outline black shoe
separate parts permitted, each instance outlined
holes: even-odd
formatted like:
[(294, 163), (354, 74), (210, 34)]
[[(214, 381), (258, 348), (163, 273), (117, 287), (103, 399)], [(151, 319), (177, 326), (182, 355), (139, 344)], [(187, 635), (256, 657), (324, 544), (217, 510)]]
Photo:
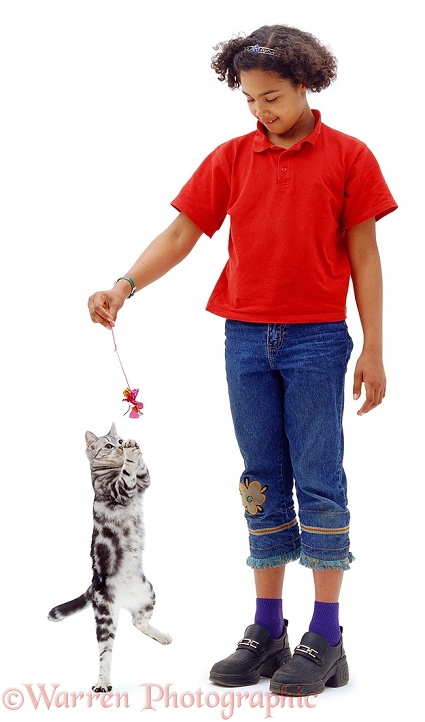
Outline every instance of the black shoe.
[(282, 636), (278, 639), (273, 639), (266, 628), (260, 625), (252, 624), (246, 628), (244, 638), (239, 641), (236, 651), (225, 659), (218, 662), (212, 667), (209, 679), (215, 684), (226, 686), (243, 686), (258, 683), (260, 676), (272, 677), (278, 668), (290, 659), (291, 655), (287, 634), (288, 621), (284, 620), (285, 626)]
[(295, 649), (292, 659), (273, 674), (270, 684), (270, 691), (276, 694), (296, 696), (302, 696), (321, 693), (326, 687), (339, 687), (347, 684), (349, 677), (349, 671), (343, 644), (342, 635), (338, 646), (331, 647), (327, 639), (321, 635), (311, 632), (303, 635), (301, 642)]

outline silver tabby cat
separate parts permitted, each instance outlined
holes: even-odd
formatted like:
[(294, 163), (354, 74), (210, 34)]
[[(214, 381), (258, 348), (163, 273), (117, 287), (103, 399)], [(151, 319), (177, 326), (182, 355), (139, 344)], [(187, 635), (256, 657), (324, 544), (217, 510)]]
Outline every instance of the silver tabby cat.
[(152, 586), (143, 573), (142, 554), (144, 547), (144, 529), (141, 503), (143, 494), (150, 483), (150, 476), (137, 441), (119, 439), (114, 423), (107, 434), (98, 438), (94, 433), (87, 431), (85, 436), (94, 492), (93, 517), (93, 531), (91, 548), (92, 568), (93, 572), (91, 586), (80, 597), (55, 607), (49, 612), (48, 619), (52, 621), (60, 621), (92, 604), (94, 612), (99, 650), (99, 679), (92, 689), (97, 692), (111, 691), (110, 675), (112, 651), (120, 609), (125, 608), (129, 610), (135, 627), (162, 644), (169, 644), (172, 640), (170, 636), (153, 627), (150, 622), (155, 602), (155, 594)]

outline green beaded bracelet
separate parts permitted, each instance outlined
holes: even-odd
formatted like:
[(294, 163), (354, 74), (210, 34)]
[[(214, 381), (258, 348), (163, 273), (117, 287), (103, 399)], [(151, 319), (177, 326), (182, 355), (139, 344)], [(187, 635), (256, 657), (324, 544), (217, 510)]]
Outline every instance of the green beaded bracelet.
[(131, 290), (132, 288), (130, 295), (126, 298), (131, 298), (136, 292), (137, 289), (136, 289), (134, 281), (128, 276), (124, 276), (118, 278), (115, 283), (116, 283), (120, 280), (125, 280), (129, 282), (131, 286)]

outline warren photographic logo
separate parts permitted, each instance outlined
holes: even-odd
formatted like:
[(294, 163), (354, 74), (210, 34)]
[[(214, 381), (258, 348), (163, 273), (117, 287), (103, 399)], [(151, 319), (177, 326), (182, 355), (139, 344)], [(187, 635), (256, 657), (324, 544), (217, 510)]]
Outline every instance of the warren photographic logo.
[(78, 707), (109, 709), (126, 708), (131, 707), (141, 712), (148, 710), (158, 711), (160, 709), (170, 710), (177, 709), (206, 708), (218, 711), (222, 720), (229, 720), (237, 709), (257, 708), (262, 710), (264, 720), (274, 717), (271, 711), (286, 708), (314, 708), (317, 695), (313, 694), (305, 696), (291, 695), (278, 694), (260, 691), (227, 691), (220, 693), (212, 689), (207, 691), (199, 688), (195, 691), (177, 691), (171, 683), (164, 685), (153, 683), (144, 683), (140, 685), (141, 700), (133, 690), (131, 702), (128, 692), (110, 692), (100, 693), (88, 691), (75, 692), (62, 689), (60, 684), (35, 683), (24, 683), (19, 686), (7, 688), (1, 695), (1, 705), (8, 710), (17, 710), (24, 707), (36, 710), (43, 709), (51, 710), (61, 708), (70, 709)]

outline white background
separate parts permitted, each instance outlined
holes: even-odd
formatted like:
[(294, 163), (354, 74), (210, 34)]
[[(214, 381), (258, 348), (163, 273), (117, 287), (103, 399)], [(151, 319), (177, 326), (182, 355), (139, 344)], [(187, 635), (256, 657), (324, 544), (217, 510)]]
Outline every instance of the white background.
[[(136, 422), (123, 415), (122, 393), (125, 383), (109, 331), (90, 323), (86, 300), (93, 291), (107, 288), (130, 267), (141, 251), (176, 215), (169, 203), (208, 152), (225, 140), (252, 130), (255, 124), (240, 93), (221, 84), (209, 66), (215, 43), (266, 24), (285, 23), (311, 32), (332, 48), (339, 60), (339, 79), (323, 93), (310, 96), (310, 106), (321, 110), (323, 122), (365, 140), (376, 156), (400, 209), (377, 224), (385, 281), (385, 356), (389, 393), (380, 408), (359, 419), (351, 395), (353, 366), (361, 348), (361, 333), (350, 289), (348, 323), (356, 345), (347, 375), (346, 456), (355, 562), (345, 577), (341, 600), (341, 618), (351, 675), (349, 686), (321, 694), (314, 709), (275, 709), (272, 718), (304, 715), (313, 720), (351, 719), (393, 711), (417, 719), (422, 709), (419, 681), (420, 615), (418, 581), (422, 571), (420, 538), (423, 474), (422, 372), (423, 286), (423, 180), (423, 117), (418, 106), (422, 79), (422, 26), (417, 3), (305, 1), (298, 3), (217, 0), (213, 3), (128, 0), (2, 0), (0, 6), (0, 112), (2, 475), (2, 639), (0, 691), (27, 683), (58, 683), (62, 691), (88, 691), (97, 678), (97, 644), (90, 610), (57, 625), (46, 621), (48, 609), (80, 594), (89, 585), (92, 493), (84, 440), (86, 428), (101, 436), (114, 419), (121, 435), (139, 440), (153, 479), (145, 500), (146, 542), (144, 568), (158, 595), (153, 623), (173, 635), (173, 645), (164, 648), (137, 632), (123, 611), (115, 645), (112, 681), (116, 690), (128, 691), (130, 707), (106, 711), (82, 701), (77, 709), (49, 710), (63, 719), (119, 715), (123, 718), (220, 720), (220, 708), (166, 708), (164, 700), (145, 712), (143, 683), (171, 684), (179, 699), (183, 692), (212, 692), (207, 676), (212, 663), (231, 652), (255, 613), (252, 573), (245, 565), (247, 538), (237, 484), (242, 469), (229, 414), (223, 362), (223, 321), (203, 311), (208, 297), (226, 259), (227, 224), (210, 240), (203, 236), (188, 260), (124, 306), (115, 329), (118, 348), (128, 379), (145, 405), (144, 416)], [(283, 605), (293, 646), (307, 629), (314, 601), (311, 572), (294, 563), (288, 567)], [(266, 711), (245, 701), (232, 719), (264, 719)], [(12, 719), (29, 719), (35, 714), (28, 697)], [(264, 679), (251, 693), (268, 691)], [(38, 720), (49, 714), (38, 709)]]

